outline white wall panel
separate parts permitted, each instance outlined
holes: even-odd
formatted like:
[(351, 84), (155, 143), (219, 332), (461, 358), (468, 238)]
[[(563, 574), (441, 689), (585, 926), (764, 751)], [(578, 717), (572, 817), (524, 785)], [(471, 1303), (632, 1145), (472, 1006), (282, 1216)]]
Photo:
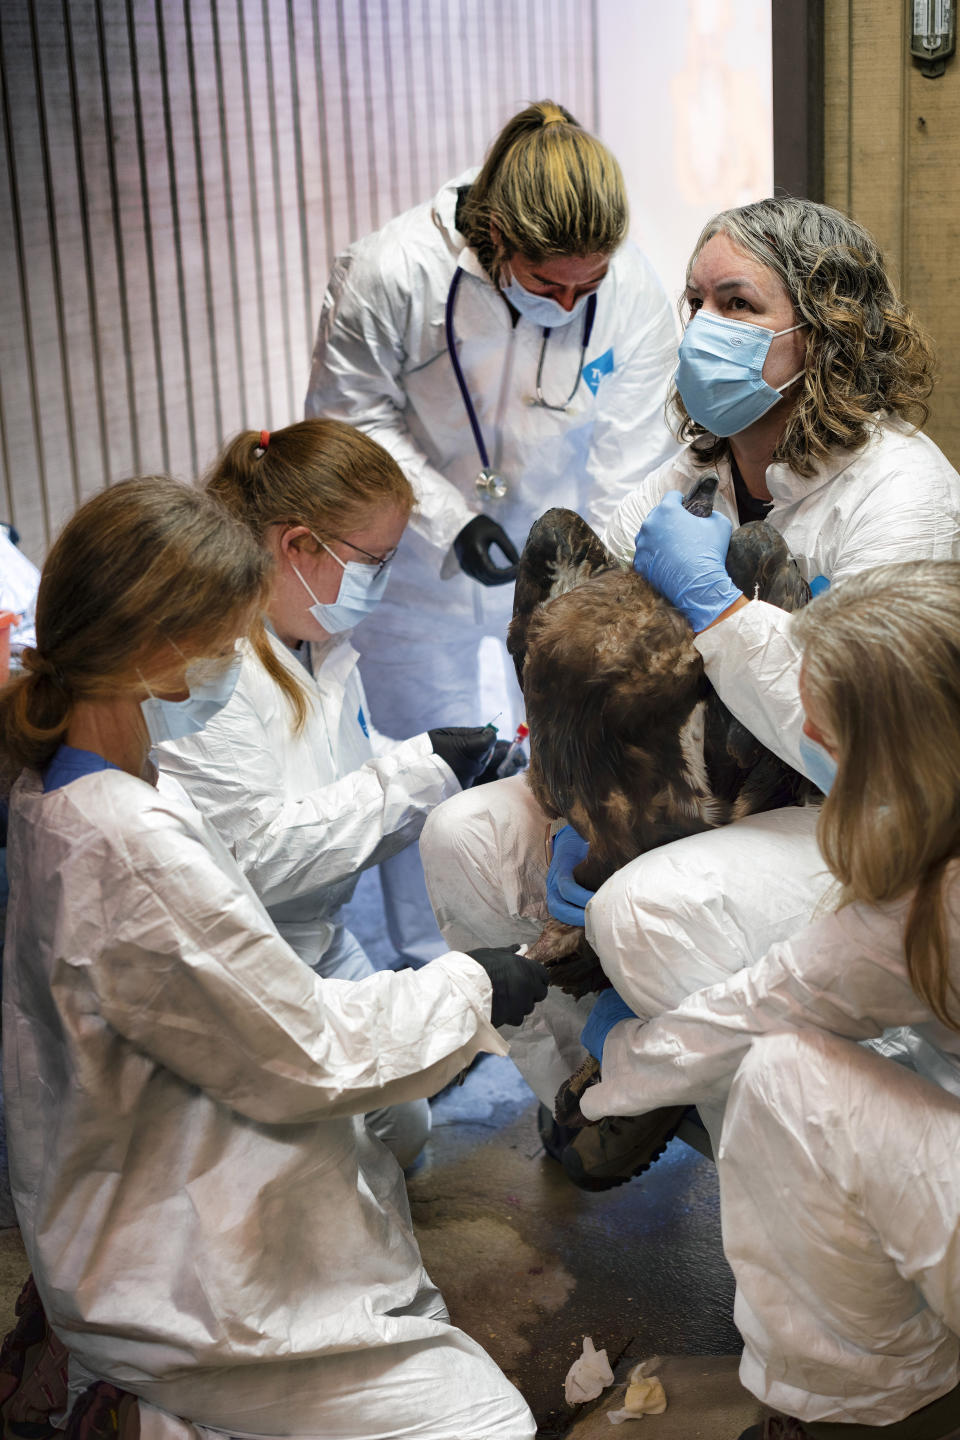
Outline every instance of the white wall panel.
[(345, 244), (433, 193), (444, 180), (479, 159), (507, 116), (531, 100), (551, 95), (590, 125), (595, 124), (596, 0), (4, 0), (0, 9), (0, 258), (0, 516), (17, 524), (26, 550), (38, 562), (77, 501), (129, 474), (165, 471), (192, 478), (210, 462), (223, 440), (243, 426), (276, 428), (300, 416), (316, 319), (331, 261)]
[(653, 262), (672, 299), (684, 291), (686, 262), (704, 223), (717, 211), (769, 196), (773, 189), (773, 148), (771, 0), (673, 0), (667, 5), (650, 0), (599, 0), (596, 51), (599, 72), (597, 133), (615, 150), (624, 172), (631, 208), (631, 235)]

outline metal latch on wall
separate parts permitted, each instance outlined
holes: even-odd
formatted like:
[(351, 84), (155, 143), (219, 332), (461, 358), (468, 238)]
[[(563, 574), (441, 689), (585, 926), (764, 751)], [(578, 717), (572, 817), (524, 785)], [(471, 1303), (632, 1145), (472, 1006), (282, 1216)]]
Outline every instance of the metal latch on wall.
[(943, 75), (947, 59), (954, 54), (956, 42), (956, 9), (955, 0), (907, 0), (911, 27), (910, 46), (911, 55), (919, 62), (921, 73), (928, 78), (936, 78)]

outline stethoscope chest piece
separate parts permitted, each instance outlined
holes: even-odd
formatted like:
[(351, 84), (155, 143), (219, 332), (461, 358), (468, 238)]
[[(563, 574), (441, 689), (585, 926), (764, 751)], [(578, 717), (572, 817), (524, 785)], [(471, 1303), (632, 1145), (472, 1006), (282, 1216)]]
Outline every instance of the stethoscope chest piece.
[(503, 477), (491, 468), (484, 466), (479, 472), (475, 481), (476, 490), (481, 497), (499, 501), (505, 498), (508, 492), (508, 486)]

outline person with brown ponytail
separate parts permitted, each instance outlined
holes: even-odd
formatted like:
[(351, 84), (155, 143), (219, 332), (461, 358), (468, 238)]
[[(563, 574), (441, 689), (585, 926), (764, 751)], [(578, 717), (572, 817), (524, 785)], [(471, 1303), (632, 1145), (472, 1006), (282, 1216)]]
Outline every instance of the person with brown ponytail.
[[(244, 431), (227, 444), (206, 478), (207, 489), (238, 519), (274, 559), (262, 620), (244, 646), (239, 680), (228, 705), (199, 733), (170, 737), (158, 750), (161, 771), (179, 782), (222, 837), (279, 930), (305, 963), (325, 977), (356, 981), (372, 973), (373, 965), (340, 918), (362, 870), (414, 843), (430, 810), (488, 769), (496, 734), (489, 728), (434, 729), (400, 742), (381, 736), (372, 724), (348, 629), (379, 602), (413, 504), (412, 488), (391, 456), (370, 437), (338, 421), (306, 420), (274, 432)], [(371, 1113), (367, 1122), (405, 1167), (413, 1163), (430, 1133), (430, 1110), (425, 1098)]]
[[(441, 1298), (424, 1273), (396, 1160), (362, 1123), (366, 1110), (431, 1094), (483, 1051), (505, 1052), (493, 1024), (513, 1023), (546, 988), (534, 965), (513, 954), (445, 955), (419, 972), (380, 973), (352, 985), (319, 977), (284, 942), (226, 846), (193, 806), (156, 790), (148, 748), (165, 733), (198, 731), (226, 705), (238, 675), (237, 642), (256, 632), (269, 591), (272, 561), (250, 531), (208, 494), (158, 477), (119, 483), (85, 504), (62, 531), (43, 569), (36, 612), (36, 648), (24, 651), (23, 672), (0, 690), (0, 761), (11, 788), (8, 852), (11, 885), (3, 996), (3, 1057), (12, 1189), (23, 1240), (54, 1345), (68, 1350), (71, 1394), (89, 1385), (117, 1412), (122, 1435), (197, 1436), (197, 1426), (228, 1435), (376, 1438), (401, 1433), (432, 1440), (532, 1440), (536, 1424), (521, 1397), (477, 1344), (450, 1324)], [(49, 1392), (59, 1367), (43, 1372), (52, 1410), (68, 1397)]]
[[(601, 534), (623, 497), (677, 450), (663, 414), (677, 355), (677, 321), (650, 263), (627, 239), (629, 205), (616, 157), (562, 106), (544, 99), (513, 115), (493, 142), (484, 163), (444, 185), (437, 195), (351, 245), (335, 262), (321, 312), (305, 411), (357, 425), (382, 444), (402, 467), (416, 494), (417, 508), (397, 556), (390, 592), (374, 623), (361, 626), (355, 638), (375, 723), (392, 735), (411, 737), (431, 724), (470, 725), (478, 712), (480, 642), (499, 646), (514, 713), (504, 721), (509, 734), (522, 717), (521, 699), (502, 645), (511, 614), (516, 554), (535, 519), (552, 505), (576, 509)], [(388, 927), (400, 954), (420, 961), (443, 949), (413, 850), (381, 869)]]

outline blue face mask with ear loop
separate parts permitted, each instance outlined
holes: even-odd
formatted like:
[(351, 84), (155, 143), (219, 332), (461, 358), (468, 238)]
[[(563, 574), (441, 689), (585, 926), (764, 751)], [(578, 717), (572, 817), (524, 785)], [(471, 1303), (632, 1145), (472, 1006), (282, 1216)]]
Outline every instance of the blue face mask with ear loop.
[[(180, 739), (203, 730), (209, 721), (228, 704), (236, 688), (243, 660), (242, 654), (238, 652), (225, 659), (217, 674), (208, 679), (210, 661), (188, 662), (184, 674), (184, 682), (189, 692), (187, 699), (180, 701), (165, 700), (151, 693), (139, 703), (152, 746)], [(140, 675), (145, 686), (147, 681)]]
[(590, 292), (579, 295), (568, 312), (552, 297), (533, 293), (524, 287), (513, 277), (507, 283), (501, 282), (501, 289), (508, 300), (519, 313), (536, 325), (548, 329), (563, 327), (575, 319), (588, 301)]
[(713, 435), (726, 438), (739, 433), (760, 418), (783, 398), (783, 392), (804, 374), (803, 368), (777, 388), (769, 386), (761, 375), (771, 342), (777, 337), (805, 327), (808, 322), (800, 322), (777, 332), (751, 323), (732, 320), (700, 310), (687, 325), (681, 341), (675, 383), (688, 413), (695, 422)]
[(330, 547), (314, 535), (313, 537), (342, 568), (341, 580), (336, 599), (328, 604), (320, 602), (298, 567), (291, 562), (291, 567), (314, 603), (307, 608), (319, 625), (329, 634), (337, 634), (353, 628), (375, 610), (385, 592), (389, 577), (389, 567), (341, 560)]
[(804, 773), (825, 796), (829, 792), (836, 777), (838, 767), (836, 761), (822, 745), (801, 732), (798, 748), (803, 764)]

